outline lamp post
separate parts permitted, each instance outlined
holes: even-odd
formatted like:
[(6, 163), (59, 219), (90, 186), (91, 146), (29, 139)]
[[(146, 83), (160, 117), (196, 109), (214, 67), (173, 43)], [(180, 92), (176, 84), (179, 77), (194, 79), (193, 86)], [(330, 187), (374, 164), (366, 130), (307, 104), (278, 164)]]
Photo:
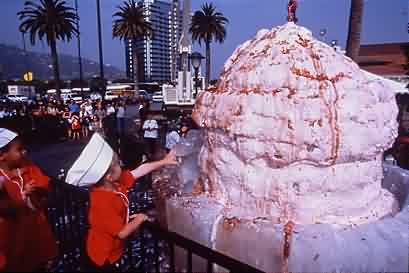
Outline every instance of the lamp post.
[(80, 25), (78, 0), (75, 0), (75, 9), (77, 17), (76, 24), (76, 25), (78, 32), (77, 40), (78, 54), (79, 73), (80, 82), (81, 94), (83, 94), (83, 84), (82, 86), (83, 80), (83, 72), (82, 63), (81, 48)]
[(190, 57), (191, 58), (191, 62), (194, 69), (195, 75), (195, 91), (194, 98), (196, 98), (198, 91), (198, 74), (202, 59), (204, 59), (204, 58), (201, 53), (197, 52), (193, 52)]
[(324, 28), (320, 30), (319, 34), (321, 38), (322, 42), (325, 42), (325, 37), (327, 33), (327, 29)]

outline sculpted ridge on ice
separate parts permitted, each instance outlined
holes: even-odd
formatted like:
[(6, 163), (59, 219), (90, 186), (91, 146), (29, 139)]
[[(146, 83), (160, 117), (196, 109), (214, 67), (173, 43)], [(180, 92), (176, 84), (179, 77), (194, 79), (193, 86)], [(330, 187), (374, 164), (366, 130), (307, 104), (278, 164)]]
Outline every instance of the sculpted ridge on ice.
[(207, 181), (205, 187), (228, 207), (227, 214), (245, 218), (265, 217), (279, 223), (284, 223), (291, 220), (299, 224), (327, 223), (332, 224), (360, 224), (377, 220), (395, 211), (395, 201), (391, 193), (381, 188), (382, 172), (382, 152), (391, 146), (397, 135), (397, 107), (394, 94), (387, 83), (371, 81), (352, 60), (325, 44), (314, 39), (308, 30), (291, 23), (270, 30), (260, 30), (255, 38), (238, 47), (226, 63), (216, 88), (202, 93), (197, 100), (193, 115), (194, 120), (204, 129), (204, 143), (199, 158), (202, 181)]

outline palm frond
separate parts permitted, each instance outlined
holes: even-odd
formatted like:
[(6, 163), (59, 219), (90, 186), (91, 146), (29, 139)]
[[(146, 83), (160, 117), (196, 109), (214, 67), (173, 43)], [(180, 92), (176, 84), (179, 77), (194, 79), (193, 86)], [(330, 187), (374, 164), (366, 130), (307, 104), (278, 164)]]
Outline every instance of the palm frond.
[(26, 32), (30, 33), (30, 43), (35, 44), (36, 40), (42, 40), (46, 38), (48, 44), (55, 40), (70, 41), (74, 36), (78, 35), (78, 30), (76, 26), (76, 22), (79, 18), (76, 14), (74, 9), (68, 6), (64, 0), (40, 0), (39, 4), (32, 1), (26, 1), (24, 4), (24, 9), (16, 14), (21, 22), (19, 28), (20, 31)]
[(206, 43), (210, 43), (214, 41), (221, 43), (225, 40), (226, 36), (226, 26), (229, 22), (227, 18), (220, 12), (216, 11), (216, 7), (211, 3), (206, 3), (201, 6), (201, 10), (196, 11), (193, 16), (190, 28), (190, 33), (191, 31), (193, 41), (197, 41), (201, 45), (202, 42)]
[(145, 20), (144, 11), (143, 6), (139, 5), (133, 0), (124, 1), (121, 5), (117, 7), (117, 11), (113, 15), (113, 22), (112, 31), (113, 37), (118, 38), (121, 40), (135, 40), (142, 37), (147, 36), (151, 36), (153, 29), (150, 23)]

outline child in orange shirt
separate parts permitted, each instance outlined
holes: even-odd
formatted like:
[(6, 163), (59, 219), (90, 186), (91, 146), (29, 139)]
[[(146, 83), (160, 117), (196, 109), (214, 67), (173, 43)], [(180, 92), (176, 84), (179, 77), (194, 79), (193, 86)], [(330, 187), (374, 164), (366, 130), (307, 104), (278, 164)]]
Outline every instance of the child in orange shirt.
[(1, 272), (5, 271), (9, 256), (8, 254), (9, 246), (9, 240), (6, 239), (10, 238), (10, 236), (9, 231), (10, 233), (9, 227), (8, 218), (9, 214), (5, 211), (9, 208), (8, 199), (9, 199), (4, 190), (4, 184), (6, 180), (2, 177), (0, 179), (0, 272)]
[(88, 213), (88, 223), (90, 227), (86, 239), (86, 249), (89, 259), (89, 271), (118, 271), (117, 263), (120, 259), (122, 255), (125, 240), (132, 234), (137, 231), (138, 227), (147, 219), (146, 215), (142, 214), (129, 215), (129, 203), (127, 192), (133, 185), (137, 179), (163, 166), (177, 164), (174, 152), (170, 152), (163, 160), (144, 164), (132, 171), (121, 170), (118, 157), (111, 148), (99, 134), (94, 134), (89, 143), (67, 174), (66, 182), (73, 185), (80, 186), (91, 186), (90, 193), (90, 205)]
[(27, 160), (25, 156), (26, 152), (17, 134), (6, 129), (0, 128), (0, 175), (2, 182), (2, 189), (6, 193), (6, 197), (1, 198), (9, 203), (7, 205), (15, 210), (15, 217), (2, 217), (2, 230), (7, 236), (0, 237), (1, 245), (4, 249), (7, 264), (5, 268), (9, 271), (14, 271), (25, 272), (42, 270), (46, 269), (52, 259), (57, 256), (57, 246), (50, 226), (47, 221), (44, 210), (49, 188), (49, 178), (45, 176), (37, 166)]

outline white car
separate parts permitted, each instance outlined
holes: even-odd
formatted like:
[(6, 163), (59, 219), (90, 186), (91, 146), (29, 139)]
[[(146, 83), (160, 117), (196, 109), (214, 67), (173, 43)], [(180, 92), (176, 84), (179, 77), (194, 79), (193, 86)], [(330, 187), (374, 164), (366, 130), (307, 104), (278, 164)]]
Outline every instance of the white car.
[(102, 100), (102, 98), (101, 94), (97, 93), (93, 93), (90, 95), (90, 99), (94, 101), (98, 100)]
[(28, 97), (21, 95), (7, 95), (7, 99), (12, 102), (26, 102), (28, 101)]
[(71, 95), (71, 99), (78, 103), (82, 102), (83, 100), (83, 96), (80, 94), (76, 93), (72, 93)]
[(159, 92), (154, 92), (152, 96), (152, 101), (157, 102), (163, 102), (164, 98), (162, 92), (163, 91), (157, 91)]
[(69, 102), (70, 100), (74, 100), (75, 102), (80, 103), (83, 99), (81, 95), (80, 94), (72, 93), (62, 93), (61, 96), (61, 98), (64, 102), (65, 103)]
[(109, 101), (119, 98), (119, 96), (110, 91), (107, 91), (105, 94), (105, 95), (104, 99), (108, 101)]

